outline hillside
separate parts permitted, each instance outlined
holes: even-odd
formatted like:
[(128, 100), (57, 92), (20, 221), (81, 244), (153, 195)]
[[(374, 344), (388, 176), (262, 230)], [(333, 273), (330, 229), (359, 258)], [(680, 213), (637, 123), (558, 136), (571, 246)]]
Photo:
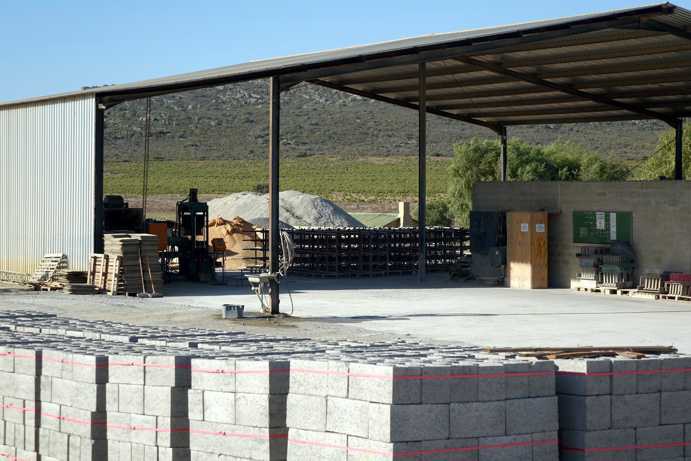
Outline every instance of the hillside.
[[(152, 98), (152, 127), (151, 158), (160, 160), (177, 159), (195, 160), (218, 159), (264, 159), (267, 151), (268, 127), (267, 81), (257, 81)], [(413, 111), (311, 85), (301, 85), (282, 95), (282, 154), (292, 157), (323, 154), (349, 157), (403, 155), (415, 154), (417, 147), (417, 114)], [(570, 125), (549, 125), (534, 127), (518, 127), (510, 129), (510, 135), (532, 143), (544, 144), (559, 140), (574, 141), (606, 156), (611, 155), (628, 160), (641, 158), (651, 153), (660, 134), (666, 127), (658, 122), (643, 121), (600, 124)], [(133, 101), (116, 106), (106, 112), (106, 161), (141, 160), (143, 152), (144, 101)], [(431, 115), (429, 119), (429, 151), (432, 155), (451, 156), (453, 144), (472, 137), (493, 137), (489, 130)]]

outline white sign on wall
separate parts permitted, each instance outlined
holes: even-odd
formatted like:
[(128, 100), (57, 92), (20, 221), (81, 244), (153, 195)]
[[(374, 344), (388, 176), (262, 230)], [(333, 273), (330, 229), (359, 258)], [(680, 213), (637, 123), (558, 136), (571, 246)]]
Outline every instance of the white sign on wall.
[(615, 212), (611, 212), (610, 215), (610, 239), (613, 240), (617, 240), (617, 215)]

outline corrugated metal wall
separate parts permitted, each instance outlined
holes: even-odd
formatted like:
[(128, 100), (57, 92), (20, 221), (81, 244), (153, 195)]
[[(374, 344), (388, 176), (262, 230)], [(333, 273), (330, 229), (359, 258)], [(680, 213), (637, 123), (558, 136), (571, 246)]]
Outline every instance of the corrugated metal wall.
[(31, 273), (45, 253), (64, 253), (68, 255), (71, 268), (85, 270), (94, 245), (95, 131), (96, 106), (94, 96), (89, 95), (46, 102), (0, 108), (0, 273)]

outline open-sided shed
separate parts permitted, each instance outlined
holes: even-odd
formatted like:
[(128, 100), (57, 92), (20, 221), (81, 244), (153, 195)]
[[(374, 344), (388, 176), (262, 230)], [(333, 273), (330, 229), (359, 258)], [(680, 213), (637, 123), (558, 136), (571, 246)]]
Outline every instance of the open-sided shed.
[[(475, 30), (431, 35), (364, 46), (278, 58), (127, 84), (90, 88), (75, 92), (0, 104), (0, 273), (29, 272), (44, 252), (60, 250), (70, 254), (76, 267), (84, 267), (88, 253), (102, 249), (103, 113), (122, 101), (261, 78), (271, 78), (270, 133), (271, 248), (279, 248), (278, 212), (280, 129), (280, 94), (299, 83), (307, 82), (416, 110), (419, 114), (419, 226), (425, 227), (426, 141), (426, 115), (432, 114), (492, 129), (502, 139), (501, 176), (506, 179), (506, 127), (521, 124), (576, 123), (645, 119), (660, 119), (677, 130), (675, 179), (682, 179), (681, 137), (683, 120), (691, 109), (691, 12), (669, 3), (574, 17)], [(279, 251), (272, 251), (271, 271), (277, 271)], [(278, 288), (273, 289), (272, 307), (278, 311)], [(424, 258), (421, 254), (419, 272), (424, 275)]]

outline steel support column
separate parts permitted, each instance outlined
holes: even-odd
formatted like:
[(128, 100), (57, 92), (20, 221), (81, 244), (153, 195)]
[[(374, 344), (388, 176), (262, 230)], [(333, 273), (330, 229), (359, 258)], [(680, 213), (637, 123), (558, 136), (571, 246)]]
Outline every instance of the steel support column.
[(419, 202), (418, 211), (418, 228), (419, 238), (418, 242), (419, 248), (418, 273), (419, 280), (423, 280), (426, 272), (426, 169), (427, 131), (426, 74), (426, 63), (421, 63), (418, 68), (419, 94), (419, 105), (418, 109), (419, 121), (418, 165), (419, 184), (418, 185)]
[[(280, 239), (279, 208), (279, 166), (280, 144), (280, 97), (281, 89), (279, 76), (273, 76), (270, 82), (270, 116), (269, 129), (270, 133), (269, 164), (269, 232), (270, 250), (269, 271), (272, 275), (277, 276), (279, 269)], [(279, 286), (277, 278), (273, 278), (270, 283), (270, 300), (271, 314), (280, 314)]]
[(675, 126), (675, 150), (674, 173), (674, 180), (684, 180), (683, 149), (683, 119), (677, 119)]
[(507, 168), (508, 164), (508, 143), (507, 128), (503, 126), (500, 130), (500, 180), (503, 182), (507, 181), (508, 176), (508, 172)]
[(104, 249), (104, 223), (103, 200), (104, 188), (103, 184), (104, 176), (104, 118), (105, 108), (101, 105), (97, 99), (95, 103), (95, 147), (94, 151), (95, 155), (94, 162), (94, 234), (93, 253), (103, 253)]

